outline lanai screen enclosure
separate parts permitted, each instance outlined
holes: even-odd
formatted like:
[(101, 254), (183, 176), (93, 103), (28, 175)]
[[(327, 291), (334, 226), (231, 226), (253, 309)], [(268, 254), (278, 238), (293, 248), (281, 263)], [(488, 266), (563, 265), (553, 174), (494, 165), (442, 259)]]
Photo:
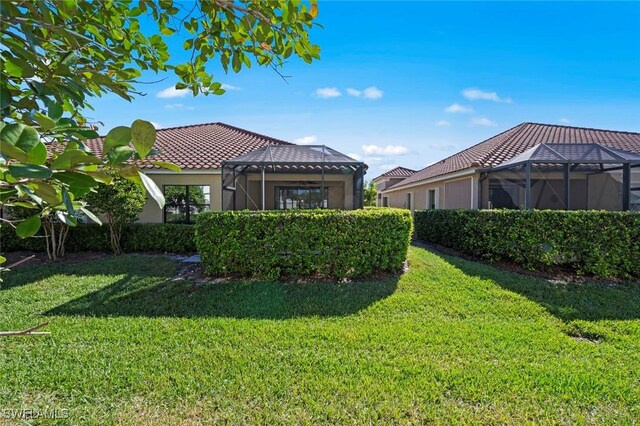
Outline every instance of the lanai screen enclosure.
[(483, 171), (480, 182), (482, 208), (545, 209), (571, 209), (640, 210), (640, 154), (621, 150), (594, 143), (570, 143), (568, 144), (540, 144), (497, 166)]
[(222, 210), (252, 209), (256, 210), (303, 208), (330, 208), (355, 209), (363, 207), (363, 190), (366, 165), (324, 145), (270, 145), (224, 162), (222, 166)]

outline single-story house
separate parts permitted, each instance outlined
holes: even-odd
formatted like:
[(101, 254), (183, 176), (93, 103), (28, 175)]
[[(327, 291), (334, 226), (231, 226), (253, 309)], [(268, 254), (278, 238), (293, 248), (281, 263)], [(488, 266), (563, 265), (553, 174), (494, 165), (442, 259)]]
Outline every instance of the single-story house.
[[(640, 133), (532, 123), (523, 123), (413, 173), (397, 182), (378, 189), (379, 205), (415, 209), (503, 208), (522, 209), (564, 209), (571, 210), (594, 209), (617, 210), (640, 210)], [(386, 178), (382, 175), (373, 180), (383, 182)]]
[[(139, 218), (139, 222), (158, 223), (193, 223), (200, 212), (214, 210), (248, 209), (252, 210), (305, 208), (357, 209), (363, 207), (363, 190), (366, 165), (324, 145), (298, 145), (222, 123), (209, 123), (161, 129), (157, 130), (156, 146), (160, 153), (148, 158), (154, 161), (167, 161), (175, 163), (183, 170), (179, 173), (167, 170), (149, 163), (143, 164), (142, 169), (164, 192), (166, 204), (163, 210), (149, 197)], [(101, 154), (103, 138), (86, 141), (89, 149), (97, 155)]]
[(384, 206), (386, 207), (387, 205), (383, 203), (382, 195), (382, 191), (398, 183), (408, 177), (414, 174), (417, 171), (403, 167), (396, 167), (371, 180), (374, 184), (377, 191), (377, 196), (376, 205), (379, 207)]

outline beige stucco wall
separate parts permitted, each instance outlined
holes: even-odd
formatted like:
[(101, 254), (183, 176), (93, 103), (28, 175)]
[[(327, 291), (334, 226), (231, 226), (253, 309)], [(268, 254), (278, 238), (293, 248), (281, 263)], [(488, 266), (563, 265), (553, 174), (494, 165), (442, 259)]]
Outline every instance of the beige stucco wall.
[[(161, 173), (163, 174), (146, 173), (162, 191), (164, 185), (206, 185), (210, 186), (211, 210), (221, 210), (221, 175), (216, 173), (207, 173), (193, 174), (182, 172), (184, 173)], [(147, 201), (138, 221), (145, 223), (163, 223), (163, 211), (149, 195), (147, 195)]]
[(436, 190), (438, 201), (438, 208), (443, 209), (468, 208), (477, 208), (478, 187), (477, 183), (480, 174), (473, 174), (473, 175), (421, 184), (406, 188), (392, 189), (382, 192), (382, 197), (388, 197), (388, 203), (389, 207), (406, 208), (407, 194), (411, 193), (412, 203), (411, 210), (421, 210), (429, 208), (428, 203), (428, 190)]

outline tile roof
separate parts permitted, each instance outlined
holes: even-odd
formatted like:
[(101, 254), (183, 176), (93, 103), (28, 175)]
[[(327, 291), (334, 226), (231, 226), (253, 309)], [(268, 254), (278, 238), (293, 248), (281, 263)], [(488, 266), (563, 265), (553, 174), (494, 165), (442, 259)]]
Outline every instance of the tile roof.
[[(220, 168), (223, 161), (245, 154), (256, 149), (271, 145), (292, 145), (291, 143), (219, 122), (158, 129), (157, 132), (155, 148), (161, 153), (147, 158), (152, 161), (168, 161), (176, 164), (183, 169), (215, 169)], [(94, 154), (101, 155), (104, 136), (96, 139), (89, 140), (85, 143)], [(160, 169), (160, 167), (145, 162), (141, 167), (145, 169)]]
[(564, 144), (569, 143), (597, 143), (610, 147), (631, 152), (640, 153), (640, 133), (620, 131), (616, 131), (534, 123), (523, 123), (501, 133), (427, 167), (415, 173), (392, 187), (394, 190), (407, 185), (469, 168), (479, 168), (494, 167), (535, 146), (542, 143)]
[(380, 175), (375, 178), (373, 178), (373, 180), (384, 177), (408, 177), (415, 173), (417, 171), (403, 167), (396, 167)]

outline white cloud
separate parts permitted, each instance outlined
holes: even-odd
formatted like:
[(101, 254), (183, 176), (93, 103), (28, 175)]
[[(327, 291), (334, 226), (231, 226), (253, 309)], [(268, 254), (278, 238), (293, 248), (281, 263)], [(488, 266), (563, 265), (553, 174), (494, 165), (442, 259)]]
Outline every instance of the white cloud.
[(230, 84), (227, 84), (223, 83), (222, 85), (221, 83), (221, 88), (226, 91), (235, 91), (242, 90), (241, 88)]
[(475, 118), (471, 120), (471, 124), (473, 125), (480, 126), (490, 127), (497, 126), (495, 122), (489, 119), (485, 118)]
[(177, 89), (173, 86), (171, 86), (159, 92), (158, 92), (156, 96), (160, 98), (181, 98), (187, 95), (189, 91), (188, 89)]
[(378, 155), (402, 155), (408, 153), (408, 148), (398, 145), (388, 145), (384, 147), (376, 145), (363, 145), (362, 148), (365, 154), (369, 155), (373, 154)]
[(366, 99), (374, 100), (379, 99), (383, 97), (383, 91), (373, 86), (364, 89), (363, 93), (363, 97)]
[(363, 158), (359, 155), (354, 153), (348, 153), (347, 156), (358, 161), (359, 161)]
[(466, 106), (461, 105), (457, 103), (453, 103), (453, 104), (445, 108), (445, 112), (452, 113), (469, 113), (473, 112), (473, 108)]
[(361, 97), (365, 99), (374, 100), (382, 98), (384, 93), (383, 91), (374, 86), (366, 88), (362, 90), (351, 88), (347, 88), (346, 91), (350, 96)]
[(510, 103), (512, 102), (511, 98), (500, 98), (496, 92), (485, 91), (475, 88), (467, 88), (461, 92), (464, 97), (469, 100), (487, 100), (495, 102), (501, 102)]
[(558, 121), (558, 122), (563, 124), (567, 124), (571, 123), (571, 120), (570, 120), (566, 118), (560, 118)]
[(448, 127), (452, 124), (449, 121), (445, 120), (440, 120), (435, 123), (436, 126), (441, 127)]
[(321, 98), (331, 98), (338, 97), (342, 95), (341, 93), (337, 88), (333, 87), (329, 87), (325, 88), (320, 88), (316, 89), (316, 96), (320, 97)]
[(295, 139), (294, 138), (294, 142), (301, 145), (309, 145), (313, 144), (317, 141), (317, 137), (314, 135), (307, 135), (309, 136), (305, 136)]
[(187, 110), (194, 110), (194, 108), (190, 106), (185, 106), (184, 104), (180, 103), (173, 103), (171, 104), (166, 104), (164, 107), (165, 109), (174, 110), (182, 109)]
[(162, 129), (164, 126), (158, 123), (153, 121), (149, 121), (154, 127), (156, 129)]
[(377, 167), (384, 172), (391, 170), (399, 166), (396, 164), (383, 164)]

